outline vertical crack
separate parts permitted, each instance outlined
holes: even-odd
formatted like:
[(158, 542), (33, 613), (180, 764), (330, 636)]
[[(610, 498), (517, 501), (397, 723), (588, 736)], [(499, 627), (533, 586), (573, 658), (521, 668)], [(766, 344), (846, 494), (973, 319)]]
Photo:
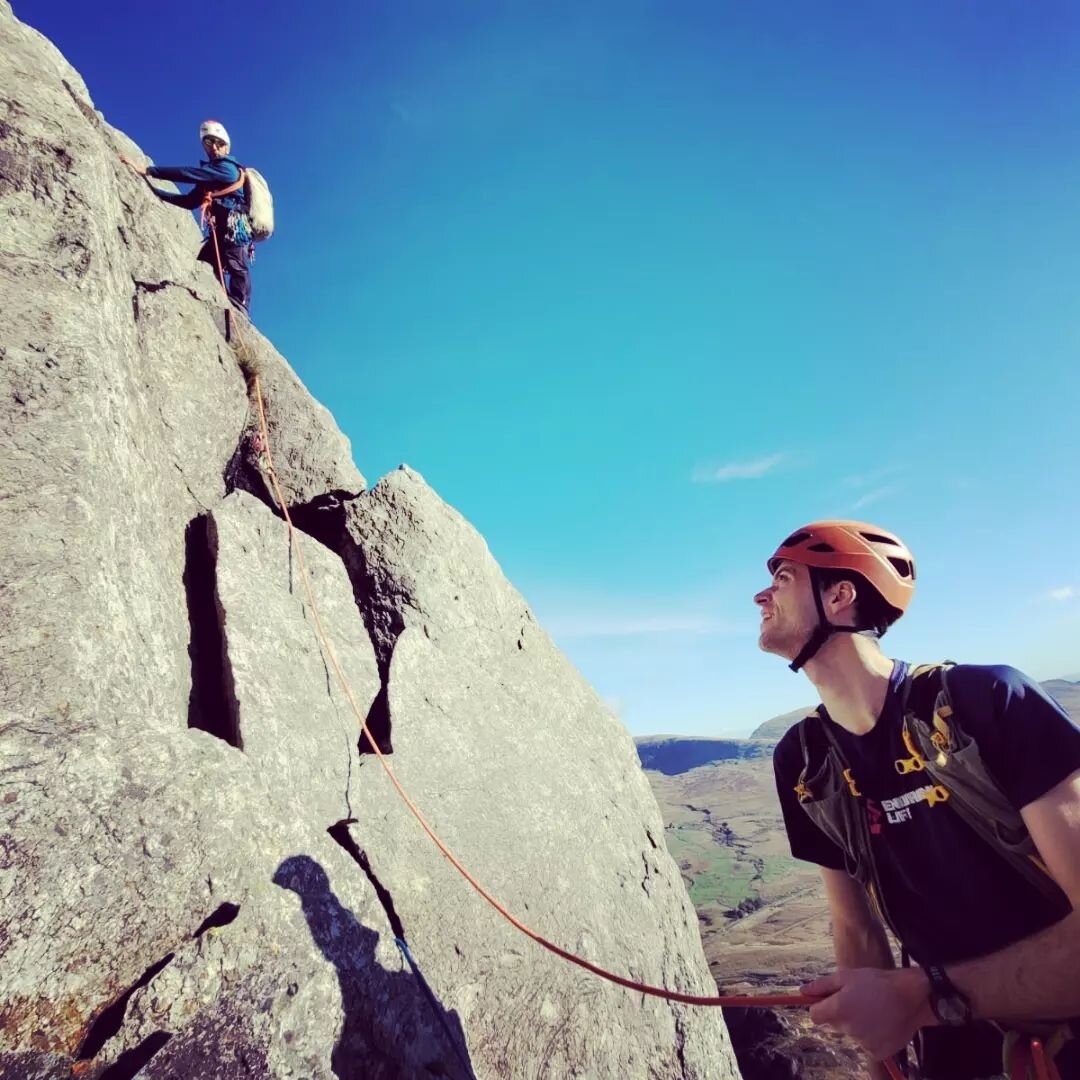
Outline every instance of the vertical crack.
[[(377, 590), (363, 548), (346, 528), (340, 553), (353, 588), (354, 601), (361, 616), (375, 651), (380, 688), (368, 711), (366, 723), (372, 738), (382, 753), (393, 754), (392, 733), (392, 718), (389, 699), (389, 681), (391, 664), (396, 641), (404, 629), (404, 621), (398, 611), (379, 607), (373, 598), (377, 596)], [(362, 733), (358, 745), (360, 755), (374, 753), (369, 739)]]
[(118, 1033), (123, 1023), (128, 1002), (136, 991), (148, 985), (153, 978), (171, 962), (176, 954), (171, 952), (146, 970), (140, 978), (113, 1002), (106, 1007), (92, 1023), (76, 1055), (77, 1060), (88, 1060), (93, 1058), (99, 1053), (106, 1043)]
[[(380, 663), (380, 688), (369, 709), (366, 719), (367, 730), (382, 753), (392, 753), (391, 732), (391, 720), (388, 690), (388, 674), (384, 672)], [(361, 755), (375, 753), (367, 734), (362, 731), (359, 739), (358, 750)]]
[(341, 820), (328, 828), (327, 832), (350, 856), (360, 866), (373, 888), (383, 908), (395, 936), (401, 940), (405, 939), (403, 926), (394, 906), (393, 898), (374, 873), (367, 855), (357, 844), (348, 831), (349, 824), (357, 823), (355, 818)]
[(201, 513), (189, 522), (185, 535), (185, 567), (183, 579), (187, 600), (190, 630), (189, 653), (191, 664), (191, 691), (189, 697), (188, 726), (212, 734), (238, 749), (243, 749), (239, 718), (239, 710), (224, 630), (225, 618), (217, 587), (217, 563), (218, 539), (212, 516)]
[(685, 1049), (686, 1037), (684, 1020), (682, 1015), (676, 1015), (675, 1020), (676, 1042), (676, 1049), (679, 1066), (679, 1075), (684, 1077), (688, 1075), (687, 1064), (685, 1056)]

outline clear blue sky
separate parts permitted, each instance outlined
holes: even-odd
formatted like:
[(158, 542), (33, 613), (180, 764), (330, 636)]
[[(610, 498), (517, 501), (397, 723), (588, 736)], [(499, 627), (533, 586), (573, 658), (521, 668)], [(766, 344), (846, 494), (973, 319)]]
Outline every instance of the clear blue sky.
[(743, 734), (763, 718), (813, 700), (808, 684), (757, 650), (753, 593), (765, 582), (764, 560), (785, 533), (815, 516), (863, 516), (901, 532), (919, 557), (920, 589), (909, 615), (885, 640), (897, 656), (1014, 663), (1041, 678), (1080, 673), (1080, 365), (1080, 7), (1069, 3), (969, 2), (763, 4), (642, 0), (610, 2), (403, 0), (212, 5), (16, 0), (15, 13), (50, 36), (85, 77), (98, 107), (162, 165), (193, 160), (200, 119), (217, 116), (230, 128), (238, 158), (263, 170), (274, 190), (279, 231), (255, 263), (253, 316), (346, 431), (369, 482), (407, 461), (482, 531), (508, 576), (633, 733)]

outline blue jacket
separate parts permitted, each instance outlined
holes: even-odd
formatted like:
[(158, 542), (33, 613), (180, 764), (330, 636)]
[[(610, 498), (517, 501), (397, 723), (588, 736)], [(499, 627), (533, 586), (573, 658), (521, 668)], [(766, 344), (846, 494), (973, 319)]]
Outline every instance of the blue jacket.
[[(176, 194), (161, 191), (151, 186), (157, 196), (168, 203), (187, 209), (197, 209), (208, 192), (218, 191), (236, 182), (240, 177), (240, 165), (232, 156), (226, 156), (213, 161), (204, 160), (197, 166), (151, 166), (147, 168), (146, 177), (181, 183), (190, 183), (195, 185), (189, 192)], [(223, 208), (226, 217), (229, 210), (236, 210), (246, 214), (248, 208), (243, 187), (235, 192), (214, 201), (216, 221)]]

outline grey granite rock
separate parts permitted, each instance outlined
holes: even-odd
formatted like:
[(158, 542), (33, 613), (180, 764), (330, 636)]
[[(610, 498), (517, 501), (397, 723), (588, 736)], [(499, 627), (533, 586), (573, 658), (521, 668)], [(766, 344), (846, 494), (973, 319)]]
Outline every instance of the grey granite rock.
[[(258, 374), (265, 409), (272, 460), (287, 504), (292, 507), (336, 505), (366, 489), (365, 479), (352, 461), (350, 441), (341, 433), (329, 411), (313, 398), (284, 359), (253, 326), (234, 313), (235, 349), (241, 366), (248, 378)], [(253, 393), (246, 431), (230, 470), (237, 476), (237, 485), (272, 503), (276, 498), (260, 474), (260, 425)]]
[[(150, 1078), (613, 1077), (734, 1077), (735, 1068), (718, 1011), (675, 1007), (610, 986), (557, 960), (508, 927), (468, 889), (406, 812), (375, 758), (358, 752), (358, 721), (338, 684), (299, 575), (302, 550), (326, 632), (362, 712), (389, 725), (395, 769), (439, 830), (487, 885), (541, 931), (593, 960), (640, 979), (707, 994), (712, 989), (691, 908), (662, 840), (660, 817), (627, 735), (542, 631), (473, 528), (406, 469), (366, 491), (346, 438), (267, 340), (244, 322), (226, 342), (223, 298), (210, 270), (192, 261), (200, 239), (192, 217), (161, 203), (117, 159), (141, 152), (98, 113), (82, 80), (51, 44), (0, 6), (0, 508), (0, 995), (0, 1080), (141, 1075)], [(269, 492), (250, 388), (256, 373), (265, 394), (274, 457), (290, 507), (309, 534), (291, 542)], [(405, 935), (422, 979), (394, 941)]]

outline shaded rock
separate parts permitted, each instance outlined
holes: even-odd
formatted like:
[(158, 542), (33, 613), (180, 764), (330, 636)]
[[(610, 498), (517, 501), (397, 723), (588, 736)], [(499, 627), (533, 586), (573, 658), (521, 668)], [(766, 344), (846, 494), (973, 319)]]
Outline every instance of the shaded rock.
[(776, 1010), (751, 1008), (726, 1010), (725, 1015), (739, 1064), (744, 1076), (753, 1080), (798, 1080), (799, 1070), (797, 1062), (783, 1052), (788, 1042), (793, 1041), (793, 1032), (790, 1025)]

